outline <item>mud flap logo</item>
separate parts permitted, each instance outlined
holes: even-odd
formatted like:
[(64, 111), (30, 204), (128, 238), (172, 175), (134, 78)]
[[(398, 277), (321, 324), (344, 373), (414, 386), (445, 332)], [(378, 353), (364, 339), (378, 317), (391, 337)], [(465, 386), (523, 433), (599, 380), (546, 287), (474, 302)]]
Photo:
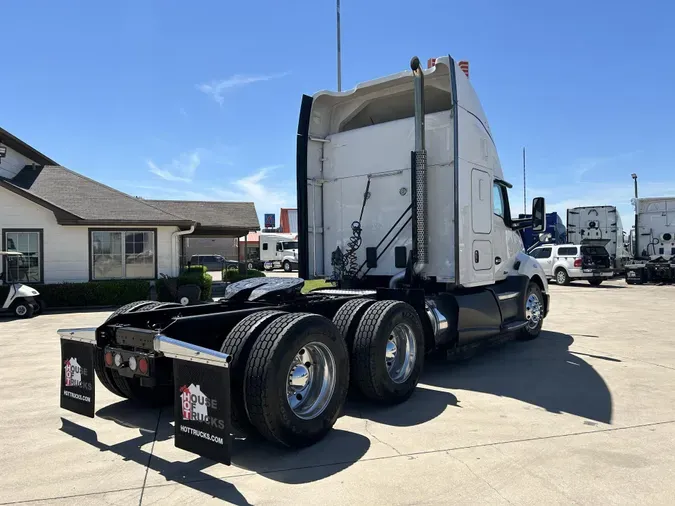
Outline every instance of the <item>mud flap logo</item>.
[(229, 419), (230, 415), (229, 394), (229, 370), (226, 368), (174, 359), (174, 383), (176, 387), (176, 398), (174, 411), (175, 421), (175, 446), (230, 465), (230, 436)]
[(62, 378), (61, 385), (61, 408), (94, 418), (95, 392), (95, 381), (93, 375), (93, 345), (62, 339), (61, 344), (62, 365), (61, 374)]

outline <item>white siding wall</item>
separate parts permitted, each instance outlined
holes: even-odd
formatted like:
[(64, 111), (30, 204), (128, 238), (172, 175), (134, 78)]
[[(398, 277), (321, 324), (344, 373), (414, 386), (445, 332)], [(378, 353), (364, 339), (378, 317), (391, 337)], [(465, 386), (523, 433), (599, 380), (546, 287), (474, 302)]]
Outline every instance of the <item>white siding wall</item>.
[[(6, 156), (0, 159), (0, 176), (7, 178), (11, 178), (17, 174), (25, 166), (34, 163), (33, 161), (8, 147), (6, 149)], [(0, 146), (5, 146), (4, 144), (0, 143)]]
[[(3, 188), (0, 188), (0, 229), (16, 228), (43, 229), (44, 271), (44, 283), (73, 282), (89, 281), (89, 249), (88, 226), (59, 226), (52, 212)], [(178, 268), (178, 254), (174, 251), (172, 267), (171, 242), (172, 234), (178, 227), (157, 227), (157, 249), (158, 273), (164, 273), (168, 275), (176, 275)], [(114, 227), (95, 227), (99, 228), (116, 228)], [(142, 228), (156, 228), (154, 227), (138, 227)]]

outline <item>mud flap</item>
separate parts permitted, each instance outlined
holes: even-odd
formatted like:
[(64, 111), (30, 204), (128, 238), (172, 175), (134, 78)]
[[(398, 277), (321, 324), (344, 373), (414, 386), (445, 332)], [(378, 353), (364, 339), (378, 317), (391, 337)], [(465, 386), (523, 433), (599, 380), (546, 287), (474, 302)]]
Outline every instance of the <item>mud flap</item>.
[(174, 446), (227, 465), (231, 465), (230, 388), (229, 368), (218, 365), (211, 365), (174, 358), (173, 367), (175, 395), (174, 404), (175, 434)]
[(232, 357), (226, 354), (174, 339), (160, 334), (154, 338), (153, 348), (165, 356), (173, 359), (174, 414), (175, 426), (174, 444), (177, 447), (227, 465), (231, 464), (230, 380), (229, 373), (229, 363)]
[(95, 383), (94, 360), (94, 347), (91, 343), (61, 338), (61, 372), (60, 407), (78, 414), (94, 418), (95, 408)]

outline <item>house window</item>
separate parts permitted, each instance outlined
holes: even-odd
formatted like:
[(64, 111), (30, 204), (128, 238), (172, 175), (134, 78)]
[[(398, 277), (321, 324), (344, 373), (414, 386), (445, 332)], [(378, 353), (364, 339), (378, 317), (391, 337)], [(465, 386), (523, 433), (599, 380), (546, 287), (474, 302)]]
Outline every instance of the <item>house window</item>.
[(2, 250), (22, 253), (22, 256), (4, 256), (5, 262), (6, 281), (10, 282), (39, 283), (43, 282), (43, 234), (42, 230), (25, 230), (5, 229), (3, 232)]
[(112, 279), (149, 279), (155, 277), (156, 270), (155, 231), (144, 230), (140, 231), (98, 230), (90, 232), (91, 248), (91, 276), (93, 280)]

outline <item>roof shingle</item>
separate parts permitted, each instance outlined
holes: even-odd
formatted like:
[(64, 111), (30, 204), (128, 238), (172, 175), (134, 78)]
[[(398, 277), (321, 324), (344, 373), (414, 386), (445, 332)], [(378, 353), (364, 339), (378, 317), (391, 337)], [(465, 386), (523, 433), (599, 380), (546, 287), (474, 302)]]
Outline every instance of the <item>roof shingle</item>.
[(199, 223), (202, 227), (219, 228), (235, 228), (250, 231), (260, 230), (260, 225), (254, 203), (248, 202), (189, 201), (154, 200), (143, 200), (147, 203), (171, 214), (186, 217)]

